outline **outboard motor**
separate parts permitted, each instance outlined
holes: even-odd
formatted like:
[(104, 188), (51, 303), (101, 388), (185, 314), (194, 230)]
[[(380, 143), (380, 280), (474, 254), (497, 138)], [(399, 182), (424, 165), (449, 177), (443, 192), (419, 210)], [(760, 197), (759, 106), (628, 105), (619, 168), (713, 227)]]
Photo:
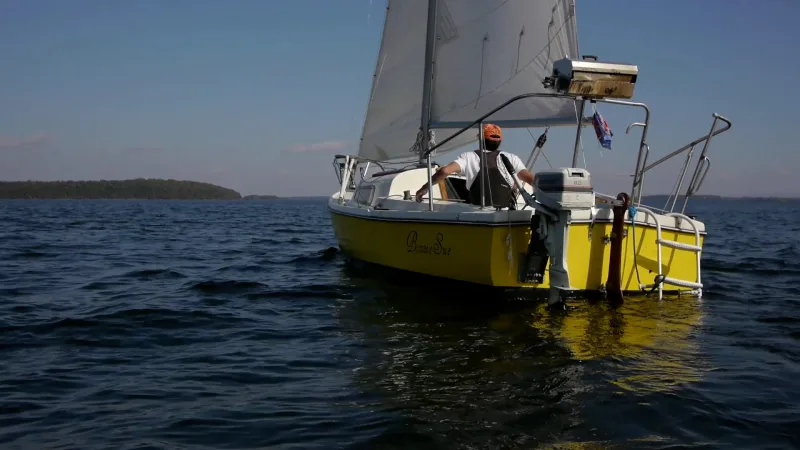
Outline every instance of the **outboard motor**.
[(562, 294), (573, 290), (570, 283), (567, 256), (572, 211), (590, 209), (595, 205), (594, 194), (589, 172), (585, 169), (577, 168), (563, 168), (555, 170), (539, 172), (534, 175), (534, 194), (537, 201), (555, 214), (557, 219), (537, 214), (538, 220), (531, 225), (537, 227), (533, 230), (526, 267), (529, 274), (532, 269), (539, 273), (543, 273), (547, 263), (548, 254), (551, 260), (549, 274), (550, 290), (549, 304), (560, 302)]
[[(534, 175), (534, 196), (519, 188), (527, 205), (536, 210), (531, 222), (531, 239), (526, 259), (520, 263), (519, 281), (523, 283), (542, 283), (548, 257), (552, 258), (550, 265), (550, 295), (548, 301), (551, 305), (561, 301), (562, 293), (573, 290), (570, 283), (567, 259), (569, 233), (572, 211), (594, 208), (594, 195), (589, 172), (579, 168), (564, 168), (553, 171), (540, 172)], [(508, 158), (503, 157), (503, 163), (514, 178), (518, 188), (520, 183)]]
[(578, 168), (562, 168), (557, 170), (537, 172), (534, 176), (534, 194), (540, 203), (554, 210), (578, 210), (589, 209), (594, 206), (594, 194), (590, 174), (586, 169)]

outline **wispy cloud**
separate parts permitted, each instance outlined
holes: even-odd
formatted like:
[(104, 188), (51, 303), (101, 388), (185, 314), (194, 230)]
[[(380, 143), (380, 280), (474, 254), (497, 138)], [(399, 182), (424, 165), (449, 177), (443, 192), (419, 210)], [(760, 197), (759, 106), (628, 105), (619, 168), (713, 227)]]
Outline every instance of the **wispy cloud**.
[(296, 153), (319, 152), (335, 151), (344, 149), (348, 145), (348, 141), (327, 141), (323, 142), (307, 145), (296, 145), (286, 149), (287, 152)]
[(0, 150), (13, 150), (43, 145), (51, 141), (52, 137), (47, 133), (39, 133), (21, 137), (7, 136), (0, 135)]

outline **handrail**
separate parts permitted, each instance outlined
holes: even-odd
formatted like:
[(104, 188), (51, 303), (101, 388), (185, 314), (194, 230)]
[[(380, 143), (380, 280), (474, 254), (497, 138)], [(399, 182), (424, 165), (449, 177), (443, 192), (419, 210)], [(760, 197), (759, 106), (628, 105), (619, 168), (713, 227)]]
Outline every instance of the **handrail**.
[[(580, 113), (576, 119), (577, 129), (575, 148), (576, 153), (579, 145), (582, 128), (587, 118), (583, 118), (583, 107), (586, 101), (621, 105), (640, 107), (645, 110), (645, 118), (637, 160), (637, 171), (646, 161), (649, 150), (646, 141), (650, 118), (650, 111), (647, 105), (643, 103), (601, 98), (588, 98), (580, 97), (581, 105)], [(513, 103), (526, 98), (563, 98), (577, 101), (579, 97), (556, 93), (528, 93), (513, 97), (475, 120), (452, 135), (422, 153), (421, 158), (426, 158), (428, 162), (428, 186), (432, 185), (430, 162), (430, 154), (437, 149), (476, 125), (481, 124), (484, 120)], [(642, 174), (634, 174), (634, 180), (633, 191), (637, 186), (637, 177), (641, 184)], [(429, 203), (429, 210), (433, 210), (432, 199)], [(481, 186), (481, 198), (483, 198), (483, 186)], [(484, 152), (480, 151), (481, 158)], [(482, 128), (480, 134), (482, 138)], [(575, 153), (572, 158), (575, 159)], [(644, 155), (644, 163), (642, 160)]]
[[(650, 119), (650, 111), (647, 105), (643, 103), (632, 102), (617, 100), (604, 100), (605, 103), (642, 107), (645, 111), (645, 117), (642, 134), (640, 140), (639, 151), (637, 157), (636, 168), (643, 167), (649, 152), (649, 147), (646, 142)], [(632, 194), (636, 192), (637, 185), (643, 184), (643, 174), (638, 174), (634, 173), (634, 181), (632, 187)], [(641, 191), (637, 197), (633, 195), (630, 197), (631, 204), (638, 204), (641, 199)]]
[(698, 167), (700, 167), (703, 169), (699, 178), (697, 179), (693, 179), (687, 190), (687, 195), (693, 195), (698, 192), (700, 187), (704, 181), (705, 178), (711, 165), (709, 157), (703, 157), (698, 163)]
[(714, 118), (724, 121), (727, 125), (725, 127), (707, 134), (702, 137), (697, 139), (665, 156), (648, 166), (644, 167), (643, 172), (647, 172), (658, 165), (696, 145), (722, 133), (731, 128), (732, 124), (730, 120), (716, 113), (712, 113)]
[[(700, 143), (704, 143), (701, 153), (684, 195), (681, 212), (685, 211), (689, 198), (697, 192), (703, 183), (711, 165), (710, 160), (706, 155), (712, 138), (726, 131), (732, 127), (732, 122), (723, 116), (713, 112), (713, 121), (709, 132), (705, 135), (672, 152), (653, 163), (648, 165), (644, 163), (641, 169), (637, 166), (637, 172), (634, 176), (634, 187), (641, 183), (645, 173), (666, 161), (688, 150), (687, 156), (673, 192), (668, 196), (666, 206), (672, 201), (669, 212), (674, 211), (687, 171), (692, 159), (695, 147)], [(641, 195), (641, 185), (638, 192), (634, 188), (633, 197), (637, 198), (636, 194)], [(717, 130), (717, 121), (722, 121), (726, 124)], [(630, 124), (628, 129), (636, 124)]]
[[(637, 160), (637, 164), (633, 176), (633, 181), (631, 193), (631, 204), (635, 204), (640, 205), (642, 186), (641, 180), (642, 174), (640, 174), (641, 166), (642, 164), (646, 164), (647, 159), (649, 156), (649, 145), (645, 144), (643, 145), (647, 145), (645, 154), (644, 163), (641, 162), (641, 156)], [(639, 122), (630, 123), (626, 128), (625, 133), (629, 134), (632, 127), (639, 126), (645, 128), (647, 124)], [(640, 142), (640, 154), (641, 152), (641, 144)]]
[[(701, 156), (701, 158), (698, 162), (695, 173), (687, 189), (682, 206), (681, 213), (685, 213), (689, 198), (697, 192), (704, 181), (711, 164), (709, 158), (705, 156)], [(676, 192), (675, 198), (677, 201), (678, 192)], [(696, 177), (700, 174), (699, 178)]]
[[(518, 95), (512, 98), (475, 120), (452, 135), (427, 150), (421, 157), (426, 157), (431, 153), (451, 140), (467, 131), (476, 125), (483, 122), (486, 118), (503, 109), (509, 105), (520, 100), (528, 98), (563, 98), (578, 101), (577, 97), (569, 95), (554, 93), (530, 93)], [(634, 106), (643, 108), (645, 111), (645, 123), (640, 144), (640, 149), (637, 162), (637, 167), (640, 165), (644, 146), (649, 125), (650, 113), (649, 109), (645, 103), (633, 102), (619, 100), (598, 98), (586, 99), (581, 98), (581, 100), (591, 101), (593, 103), (599, 102), (627, 106)], [(579, 129), (589, 119), (582, 117), (576, 121)]]
[[(655, 224), (656, 232), (657, 242), (662, 239), (662, 231), (660, 222), (654, 212), (647, 208), (639, 207), (638, 206), (632, 217), (629, 211), (629, 216), (633, 222), (634, 234), (635, 230), (636, 216), (638, 212), (643, 212), (645, 216), (644, 224), (648, 224), (648, 219), (652, 218)], [(657, 275), (663, 275), (663, 264), (662, 247), (659, 243), (657, 246), (657, 263), (658, 271)], [(637, 279), (640, 284), (640, 289), (642, 289), (641, 280), (639, 279), (638, 266), (637, 262), (634, 259), (634, 266), (636, 273)], [(659, 283), (659, 299), (661, 299), (663, 295), (663, 288), (661, 283)], [(635, 238), (635, 233), (633, 241), (632, 245), (634, 246), (634, 254), (637, 254)]]
[[(637, 164), (636, 172), (634, 174), (634, 182), (633, 186), (635, 187), (632, 192), (631, 204), (635, 204), (640, 205), (643, 188), (643, 184), (644, 174), (641, 169)], [(640, 150), (644, 149), (644, 156), (641, 160), (641, 166), (645, 166), (649, 157), (650, 147), (646, 142)]]
[(646, 125), (643, 123), (639, 122), (636, 122), (632, 123), (626, 127), (626, 134), (629, 134), (630, 129), (635, 126), (640, 126), (644, 127)]
[[(672, 198), (672, 204), (670, 207), (670, 211), (674, 211), (675, 205), (677, 201), (679, 193), (683, 185), (684, 179), (692, 158), (694, 150), (694, 145), (689, 150), (687, 154), (686, 160), (677, 182), (677, 186), (674, 191), (674, 193), (669, 194)], [(667, 204), (671, 198), (668, 197)]]
[[(560, 98), (571, 99), (576, 102), (579, 97), (575, 96), (556, 93), (529, 93), (516, 96), (508, 100), (492, 110), (476, 119), (447, 138), (430, 148), (420, 155), (422, 160), (424, 157), (428, 162), (428, 186), (432, 185), (432, 179), (430, 163), (430, 154), (437, 149), (468, 130), (481, 123), (487, 118), (511, 104), (520, 100), (528, 98)], [(650, 110), (646, 104), (638, 102), (632, 102), (620, 100), (597, 98), (588, 98), (580, 97), (581, 105), (585, 105), (585, 101), (622, 105), (640, 107), (645, 110), (645, 117), (637, 161), (637, 170), (643, 165), (642, 158), (646, 161), (649, 148), (646, 144), (646, 139), (650, 118)], [(579, 137), (581, 133), (582, 127), (588, 119), (583, 117), (582, 108), (576, 119), (577, 129), (577, 136)], [(633, 190), (637, 187), (637, 177), (641, 183), (641, 173), (638, 178), (635, 173)], [(433, 203), (429, 200), (429, 209), (433, 211)], [(578, 147), (580, 141), (576, 140), (576, 150)], [(483, 199), (483, 189), (481, 189), (481, 195)]]
[(422, 157), (426, 157), (435, 150), (451, 140), (467, 131), (498, 111), (519, 100), (530, 98), (562, 98), (576, 100), (575, 97), (569, 95), (553, 93), (530, 93), (518, 95), (512, 98), (475, 120), (471, 123), (429, 149), (424, 154), (423, 152)]
[(334, 163), (337, 159), (346, 158), (350, 158), (350, 159), (362, 161), (375, 164), (383, 170), (387, 170), (383, 166), (380, 161), (368, 158), (366, 158), (356, 155), (345, 155), (338, 154), (334, 155)]

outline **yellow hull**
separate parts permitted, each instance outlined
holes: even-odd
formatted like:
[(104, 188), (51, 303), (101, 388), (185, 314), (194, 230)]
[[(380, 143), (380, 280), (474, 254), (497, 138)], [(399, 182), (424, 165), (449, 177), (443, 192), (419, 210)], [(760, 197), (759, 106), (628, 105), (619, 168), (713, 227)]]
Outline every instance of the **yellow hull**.
[[(331, 210), (333, 228), (342, 251), (352, 258), (383, 266), (455, 280), (505, 288), (549, 288), (549, 263), (542, 284), (519, 283), (518, 279), (519, 267), (528, 248), (531, 233), (528, 225), (503, 225), (415, 222), (386, 219), (373, 219), (347, 215)], [(579, 223), (570, 224), (567, 258), (570, 282), (575, 290), (598, 291), (607, 282), (610, 244), (605, 241), (611, 232), (611, 222)], [(643, 284), (652, 284), (659, 273), (657, 259), (656, 228), (642, 224), (636, 225), (634, 246), (632, 225), (626, 222), (627, 236), (623, 239), (622, 272), (621, 286), (624, 291), (640, 291), (636, 268)], [(698, 271), (695, 253), (662, 246), (662, 263), (667, 277), (685, 280), (696, 280)], [(695, 246), (695, 233), (662, 229), (662, 238)], [(664, 284), (664, 292), (686, 290), (690, 289)]]

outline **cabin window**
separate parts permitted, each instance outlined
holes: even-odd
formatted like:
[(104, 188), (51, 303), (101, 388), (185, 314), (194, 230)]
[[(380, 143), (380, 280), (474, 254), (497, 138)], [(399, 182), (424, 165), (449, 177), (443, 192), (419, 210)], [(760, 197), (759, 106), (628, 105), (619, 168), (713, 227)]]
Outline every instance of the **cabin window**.
[(450, 177), (445, 178), (445, 184), (447, 192), (448, 198), (453, 199), (457, 199), (464, 200), (469, 199), (469, 191), (466, 186), (466, 180), (462, 178)]
[(359, 186), (354, 195), (354, 199), (356, 203), (366, 205), (371, 205), (373, 198), (375, 189), (375, 185), (368, 185), (364, 186)]

